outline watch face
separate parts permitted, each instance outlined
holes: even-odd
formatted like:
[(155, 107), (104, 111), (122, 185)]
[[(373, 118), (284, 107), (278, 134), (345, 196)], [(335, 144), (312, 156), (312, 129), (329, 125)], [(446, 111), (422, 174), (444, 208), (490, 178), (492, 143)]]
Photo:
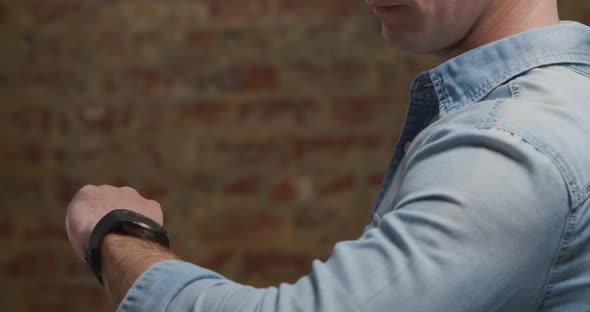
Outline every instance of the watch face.
[(155, 229), (159, 230), (163, 227), (161, 225), (153, 220), (135, 212), (127, 210), (126, 212), (125, 210), (125, 215), (130, 219), (128, 220), (140, 226), (147, 228), (157, 230)]

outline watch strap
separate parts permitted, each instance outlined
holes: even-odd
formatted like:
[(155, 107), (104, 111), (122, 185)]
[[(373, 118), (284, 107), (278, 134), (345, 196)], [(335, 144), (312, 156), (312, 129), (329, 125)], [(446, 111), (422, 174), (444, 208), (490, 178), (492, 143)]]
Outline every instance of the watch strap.
[(101, 251), (104, 239), (108, 234), (113, 233), (128, 235), (148, 240), (156, 243), (164, 247), (169, 248), (169, 241), (166, 230), (159, 224), (152, 219), (130, 210), (118, 209), (110, 212), (100, 219), (94, 228), (90, 238), (87, 250), (85, 250), (85, 259), (101, 284), (103, 283), (102, 275), (101, 271), (102, 265)]

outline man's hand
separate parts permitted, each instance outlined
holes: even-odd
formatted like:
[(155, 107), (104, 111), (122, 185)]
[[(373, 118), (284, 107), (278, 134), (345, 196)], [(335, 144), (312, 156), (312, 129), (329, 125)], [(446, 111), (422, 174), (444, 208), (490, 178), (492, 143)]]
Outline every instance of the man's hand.
[(66, 220), (66, 231), (71, 244), (78, 257), (84, 261), (84, 252), (87, 247), (91, 234), (95, 226), (101, 218), (111, 211), (118, 209), (125, 209), (134, 211), (146, 216), (163, 225), (163, 215), (160, 204), (158, 202), (144, 198), (134, 189), (129, 187), (123, 187), (119, 188), (106, 185), (99, 186), (87, 185), (78, 191), (69, 205)]

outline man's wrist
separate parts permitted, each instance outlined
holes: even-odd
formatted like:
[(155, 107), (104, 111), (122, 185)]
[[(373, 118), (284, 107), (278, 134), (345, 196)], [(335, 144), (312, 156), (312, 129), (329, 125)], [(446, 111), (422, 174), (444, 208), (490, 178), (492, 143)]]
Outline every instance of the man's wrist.
[(101, 250), (102, 258), (102, 274), (105, 288), (107, 291), (112, 302), (117, 305), (122, 301), (128, 290), (142, 274), (152, 266), (163, 261), (179, 259), (174, 254), (164, 247), (157, 244), (157, 243), (140, 238), (131, 236), (113, 233), (109, 233), (104, 239)]
[(121, 209), (116, 209), (109, 212), (102, 217), (94, 227), (88, 241), (88, 245), (84, 250), (86, 263), (88, 263), (100, 282), (103, 283), (102, 272), (102, 247), (105, 237), (111, 233), (118, 233), (137, 237), (154, 242), (167, 248), (169, 247), (169, 239), (166, 231), (161, 224), (141, 214), (131, 210)]

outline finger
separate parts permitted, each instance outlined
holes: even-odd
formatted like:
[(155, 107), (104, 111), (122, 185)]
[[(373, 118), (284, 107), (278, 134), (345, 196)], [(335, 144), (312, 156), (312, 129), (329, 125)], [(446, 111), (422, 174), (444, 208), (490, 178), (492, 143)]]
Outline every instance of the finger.
[(120, 188), (109, 185), (104, 184), (99, 186), (96, 188), (103, 190), (109, 191), (110, 190), (116, 190)]
[(87, 184), (89, 185), (84, 185), (77, 193), (77, 194), (82, 193), (87, 193), (91, 192), (96, 191), (97, 187), (98, 186)]
[(83, 186), (74, 196), (72, 200), (72, 202), (76, 200), (78, 198), (82, 198), (86, 197), (90, 194), (94, 193), (97, 189), (97, 187), (93, 185), (88, 184), (88, 185)]
[(120, 187), (120, 189), (129, 193), (138, 194), (139, 194), (137, 190), (131, 187), (127, 186), (122, 186), (124, 187)]
[(163, 225), (163, 211), (160, 203), (156, 201), (152, 200), (147, 200), (147, 203), (146, 208), (149, 209), (150, 213), (153, 217), (152, 218), (157, 221), (161, 224)]

